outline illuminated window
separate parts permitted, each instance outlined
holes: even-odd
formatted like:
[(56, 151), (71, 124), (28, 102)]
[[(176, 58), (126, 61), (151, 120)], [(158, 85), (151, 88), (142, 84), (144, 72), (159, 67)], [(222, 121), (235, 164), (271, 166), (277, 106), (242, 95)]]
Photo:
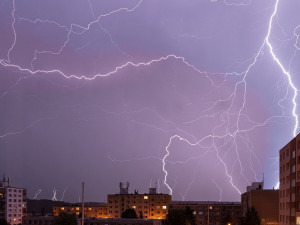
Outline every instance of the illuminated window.
[(61, 207), (61, 210), (64, 211), (66, 209), (63, 207)]
[(133, 209), (136, 209), (136, 206), (132, 206)]
[(167, 206), (162, 206), (163, 209), (167, 209)]
[(148, 199), (148, 196), (144, 196), (144, 199)]
[(213, 209), (213, 207), (211, 206), (209, 206), (209, 209)]
[(76, 207), (76, 210), (79, 210), (79, 207)]
[(89, 207), (88, 210), (91, 211), (93, 209)]

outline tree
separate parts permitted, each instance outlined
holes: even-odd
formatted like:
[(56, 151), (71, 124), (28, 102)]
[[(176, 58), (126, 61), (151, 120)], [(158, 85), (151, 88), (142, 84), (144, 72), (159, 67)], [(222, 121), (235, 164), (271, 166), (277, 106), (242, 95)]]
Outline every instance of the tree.
[(143, 215), (142, 211), (140, 211), (139, 216), (140, 219), (143, 219)]
[(184, 208), (186, 209), (175, 209), (169, 210), (168, 214), (165, 220), (163, 220), (163, 225), (195, 225), (195, 217), (193, 213), (193, 210), (188, 207)]
[(9, 225), (7, 222), (4, 218), (0, 218), (0, 225)]
[(129, 208), (127, 209), (123, 212), (122, 213), (121, 217), (124, 218), (137, 218), (137, 215), (134, 209), (133, 208)]
[(251, 208), (247, 210), (246, 217), (242, 217), (240, 221), (240, 225), (259, 225), (261, 224), (261, 220), (255, 208), (253, 207), (251, 207)]
[(59, 216), (55, 217), (54, 222), (53, 224), (56, 225), (77, 225), (77, 220), (75, 215), (74, 214), (60, 213)]

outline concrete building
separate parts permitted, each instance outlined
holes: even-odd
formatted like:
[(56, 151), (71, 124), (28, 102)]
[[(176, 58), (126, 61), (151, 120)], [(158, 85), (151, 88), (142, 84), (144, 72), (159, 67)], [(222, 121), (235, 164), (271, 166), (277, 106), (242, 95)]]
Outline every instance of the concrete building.
[(280, 180), (279, 209), (279, 221), (280, 225), (291, 225), (300, 224), (300, 134), (299, 134), (294, 138), (286, 145), (279, 152), (280, 156), (279, 163)]
[(237, 225), (242, 215), (242, 204), (239, 202), (227, 202), (205, 201), (173, 201), (170, 205), (170, 210), (175, 209), (183, 209), (187, 207), (191, 208), (194, 212), (195, 217), (195, 221), (197, 225), (205, 225), (209, 224), (214, 225)]
[[(168, 213), (169, 205), (171, 202), (171, 196), (167, 194), (159, 194), (156, 192), (156, 188), (150, 188), (148, 193), (140, 194), (135, 190), (133, 194), (129, 194), (128, 191), (129, 183), (125, 189), (122, 183), (120, 183), (120, 194), (109, 194), (107, 197), (107, 204), (104, 203), (100, 205), (90, 204), (86, 203), (84, 211), (85, 218), (121, 218), (122, 213), (127, 209), (131, 208), (135, 210), (138, 218), (147, 219), (165, 219)], [(53, 212), (54, 216), (58, 216), (61, 212), (67, 213), (74, 214), (78, 216), (81, 212), (81, 205), (75, 205), (53, 206)]]
[(53, 225), (54, 219), (53, 217), (39, 216), (41, 217), (24, 217), (22, 221), (22, 225)]
[(243, 206), (243, 216), (245, 216), (247, 212), (247, 210), (253, 207), (257, 210), (258, 214), (261, 219), (261, 224), (264, 225), (278, 225), (279, 223), (279, 190), (273, 190), (275, 189), (267, 190), (263, 189), (263, 182), (255, 182), (251, 184), (253, 185), (247, 187), (247, 191), (241, 195), (241, 199)]
[(26, 215), (26, 189), (23, 188), (13, 187), (9, 185), (9, 179), (7, 179), (7, 181), (4, 177), (3, 179), (0, 183), (0, 218), (4, 218), (6, 221), (12, 225), (18, 224), (22, 223), (22, 217)]
[[(107, 209), (107, 204), (105, 203), (85, 203), (84, 210), (84, 217), (87, 218), (108, 218)], [(77, 216), (82, 213), (82, 208), (81, 204), (72, 204), (70, 205), (58, 206), (54, 206), (53, 209), (53, 214), (54, 216), (58, 216), (61, 213), (73, 214)]]
[(149, 193), (139, 194), (136, 189), (133, 194), (128, 194), (128, 189), (129, 183), (125, 189), (122, 183), (120, 183), (120, 194), (109, 194), (107, 197), (107, 202), (108, 218), (121, 218), (122, 212), (129, 208), (133, 208), (136, 212), (138, 218), (151, 219), (165, 219), (168, 213), (169, 205), (171, 202), (171, 195), (165, 194), (158, 194), (155, 188), (150, 188)]

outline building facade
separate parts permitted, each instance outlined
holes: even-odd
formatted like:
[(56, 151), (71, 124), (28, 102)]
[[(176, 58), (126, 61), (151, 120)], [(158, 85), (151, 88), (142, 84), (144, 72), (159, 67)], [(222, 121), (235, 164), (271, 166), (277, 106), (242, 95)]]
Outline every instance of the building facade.
[(24, 217), (22, 221), (22, 225), (53, 225), (54, 223), (54, 219), (53, 217), (49, 217), (41, 216), (39, 217)]
[[(135, 210), (138, 218), (143, 219), (159, 219), (157, 220), (165, 219), (168, 213), (169, 205), (171, 202), (171, 195), (165, 194), (160, 194), (156, 193), (156, 188), (150, 188), (148, 193), (140, 194), (136, 191), (132, 194), (128, 194), (129, 183), (125, 189), (122, 184), (120, 184), (120, 194), (109, 194), (107, 197), (107, 204), (104, 203), (100, 205), (86, 204), (85, 205), (84, 213), (86, 218), (121, 218), (124, 211), (131, 208)], [(65, 213), (74, 214), (78, 216), (81, 212), (81, 205), (76, 205), (54, 206), (53, 211), (54, 216), (57, 216), (61, 213)]]
[(237, 225), (242, 215), (242, 204), (239, 202), (227, 202), (205, 201), (173, 201), (170, 205), (170, 210), (175, 209), (183, 209), (187, 207), (191, 208), (193, 210), (195, 217), (195, 221), (197, 225), (205, 225), (209, 224), (214, 225)]
[(169, 205), (171, 202), (171, 195), (165, 194), (160, 194), (156, 193), (156, 188), (150, 188), (149, 193), (139, 194), (136, 190), (133, 194), (129, 194), (125, 191), (121, 189), (119, 194), (111, 194), (107, 196), (107, 209), (109, 218), (121, 218), (122, 213), (127, 209), (132, 208), (135, 210), (138, 218), (149, 219), (165, 219), (168, 213)]
[(4, 218), (7, 222), (11, 224), (11, 225), (20, 224), (22, 223), (22, 219), (26, 214), (26, 189), (23, 188), (13, 187), (9, 185), (9, 179), (7, 179), (7, 181), (4, 177), (3, 179), (0, 183), (0, 218)]
[(253, 207), (255, 208), (261, 220), (261, 224), (264, 225), (278, 225), (279, 223), (279, 190), (269, 189), (271, 190), (263, 189), (263, 182), (255, 182), (251, 184), (253, 185), (247, 187), (247, 191), (241, 195), (241, 199), (243, 206), (243, 216), (245, 216), (247, 212), (247, 210)]
[(299, 134), (294, 138), (285, 146), (281, 149), (279, 153), (280, 155), (279, 159), (280, 177), (279, 212), (279, 221), (280, 225), (291, 225), (300, 224), (300, 134)]
[[(105, 203), (86, 203), (84, 207), (84, 216), (87, 218), (108, 218), (107, 209), (107, 204)], [(53, 208), (53, 214), (54, 216), (58, 216), (61, 213), (73, 214), (77, 216), (79, 216), (82, 212), (82, 208), (81, 204), (71, 204), (73, 205), (55, 206)]]

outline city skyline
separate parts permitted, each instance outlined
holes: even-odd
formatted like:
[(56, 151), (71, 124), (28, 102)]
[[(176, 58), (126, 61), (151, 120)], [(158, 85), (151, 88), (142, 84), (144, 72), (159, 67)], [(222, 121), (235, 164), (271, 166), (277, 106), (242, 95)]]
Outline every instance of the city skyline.
[(157, 187), (161, 193), (172, 194), (174, 200), (188, 200), (237, 201), (248, 185), (264, 178), (265, 187), (271, 189), (279, 183), (279, 150), (299, 132), (298, 109), (300, 83), (299, 68), (299, 39), (300, 25), (297, 10), (300, 6), (300, 1), (269, 0), (262, 2), (230, 0), (176, 1), (156, 1), (136, 0), (100, 1), (93, 0), (83, 1), (37, 1), (3, 0), (0, 5), (0, 172), (11, 179), (12, 185), (26, 187), (28, 198), (65, 200), (71, 202), (77, 202), (81, 193), (80, 185), (83, 180), (86, 184), (86, 200), (105, 201), (107, 193), (117, 193), (119, 182), (129, 182), (132, 190), (147, 191), (149, 187)]

